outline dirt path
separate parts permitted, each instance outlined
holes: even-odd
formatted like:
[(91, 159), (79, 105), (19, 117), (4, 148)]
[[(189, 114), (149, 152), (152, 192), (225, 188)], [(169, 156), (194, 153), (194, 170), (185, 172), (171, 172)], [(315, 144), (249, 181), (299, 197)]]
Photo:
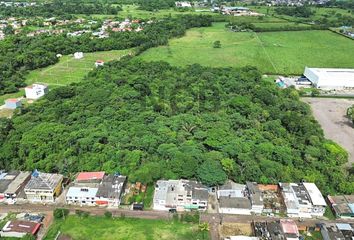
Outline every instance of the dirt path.
[(346, 112), (347, 108), (354, 104), (354, 100), (344, 99), (322, 98), (303, 98), (302, 100), (310, 105), (315, 118), (321, 125), (324, 131), (325, 137), (334, 141), (346, 149), (349, 154), (349, 166), (354, 163), (354, 126), (346, 116)]

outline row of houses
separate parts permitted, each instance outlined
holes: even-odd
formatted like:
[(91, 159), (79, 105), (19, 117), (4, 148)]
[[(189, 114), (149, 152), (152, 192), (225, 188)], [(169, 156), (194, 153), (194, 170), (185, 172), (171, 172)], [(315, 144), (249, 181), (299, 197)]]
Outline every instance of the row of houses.
[(0, 202), (7, 202), (5, 203), (13, 204), (19, 200), (27, 200), (34, 203), (41, 203), (54, 202), (55, 198), (61, 193), (62, 187), (63, 175), (57, 174), (52, 174), (35, 171), (33, 173), (26, 171), (25, 172), (15, 171), (7, 172), (1, 171), (0, 178)]
[[(284, 212), (288, 217), (297, 218), (310, 218), (323, 216), (326, 209), (327, 203), (320, 191), (314, 183), (300, 182), (302, 183), (280, 183), (277, 185), (264, 185), (253, 182), (246, 182), (246, 184), (241, 184), (228, 180), (224, 185), (220, 186), (216, 189), (216, 195), (218, 203), (218, 212), (225, 214), (250, 215), (254, 214), (256, 215), (265, 214), (272, 215)], [(208, 200), (211, 189), (198, 182), (189, 180), (158, 180), (155, 187), (153, 205), (153, 209), (167, 211), (178, 211), (199, 210), (203, 211), (208, 209)], [(346, 196), (328, 196), (328, 201), (337, 217), (354, 217), (354, 195)]]
[(118, 174), (110, 174), (106, 175), (105, 172), (83, 172), (78, 174), (78, 175), (74, 182), (70, 185), (65, 197), (67, 204), (73, 204), (83, 206), (85, 205), (90, 206), (96, 206), (94, 205), (103, 206), (107, 206), (116, 207), (120, 205), (121, 197), (124, 192), (126, 181), (126, 177)]
[[(156, 182), (153, 200), (153, 209), (164, 211), (189, 211), (193, 210), (204, 211), (208, 210), (208, 205), (210, 194), (216, 196), (218, 212), (225, 214), (252, 215), (285, 213), (288, 217), (299, 218), (323, 217), (328, 202), (333, 211), (338, 218), (354, 218), (354, 195), (328, 196), (326, 201), (315, 184), (306, 182), (296, 183), (280, 183), (276, 185), (264, 185), (253, 182), (246, 182), (246, 184), (239, 184), (229, 180), (223, 185), (216, 188), (208, 188), (198, 181), (182, 179), (178, 180), (160, 180)], [(81, 172), (64, 190), (63, 186), (64, 175), (38, 172), (24, 172), (16, 171), (8, 172), (0, 171), (0, 201), (12, 204), (20, 200), (35, 203), (55, 203), (56, 198), (64, 191), (64, 201), (67, 204), (94, 206), (109, 206), (116, 207), (120, 205), (122, 196), (125, 191), (127, 178), (119, 174), (107, 174), (103, 172)]]
[[(292, 220), (286, 219), (282, 219), (278, 221), (260, 222), (252, 222), (251, 227), (253, 236), (245, 236), (241, 235), (235, 236), (231, 236), (224, 239), (226, 240), (295, 240), (304, 239), (304, 236), (300, 236), (300, 231), (306, 231), (306, 226), (299, 226)], [(312, 232), (319, 232), (323, 240), (350, 240), (354, 239), (354, 224), (344, 223), (334, 223), (328, 224), (322, 223), (318, 223), (311, 227)]]
[[(19, 201), (34, 203), (54, 203), (64, 190), (63, 185), (64, 176), (60, 174), (43, 173), (35, 170), (34, 172), (21, 172), (17, 171), (7, 172), (2, 171), (0, 175), (0, 202), (4, 202), (9, 204), (13, 204)], [(118, 174), (105, 174), (105, 172), (83, 172), (78, 174), (75, 180), (67, 186), (69, 187), (64, 192), (66, 204), (84, 205), (95, 206), (93, 205), (118, 207), (120, 204), (120, 200), (125, 188), (126, 177)]]

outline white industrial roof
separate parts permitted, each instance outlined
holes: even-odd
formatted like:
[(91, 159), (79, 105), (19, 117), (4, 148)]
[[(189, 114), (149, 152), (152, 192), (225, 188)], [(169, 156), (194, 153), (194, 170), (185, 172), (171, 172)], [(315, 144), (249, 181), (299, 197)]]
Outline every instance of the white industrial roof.
[[(90, 198), (95, 197), (98, 190), (98, 188), (80, 187), (70, 187), (68, 191), (66, 196), (69, 197), (77, 197)], [(83, 189), (87, 189), (85, 190), (83, 192)]]
[(320, 191), (314, 183), (303, 183), (303, 184), (307, 191), (311, 199), (312, 204), (318, 206), (326, 206), (326, 204), (325, 200), (322, 195)]
[(323, 87), (321, 86), (328, 87), (354, 87), (354, 69), (329, 68), (310, 68), (306, 67), (305, 70), (304, 75), (314, 84), (318, 86), (316, 87)]

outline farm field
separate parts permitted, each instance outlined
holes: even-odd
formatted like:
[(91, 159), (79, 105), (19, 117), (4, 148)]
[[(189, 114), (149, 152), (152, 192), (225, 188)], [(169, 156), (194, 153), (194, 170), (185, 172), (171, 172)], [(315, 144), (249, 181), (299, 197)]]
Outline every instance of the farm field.
[[(281, 32), (266, 32), (262, 33), (242, 32), (236, 33), (230, 31), (224, 27), (225, 23), (214, 23), (212, 27), (204, 28), (196, 28), (189, 30), (185, 36), (181, 38), (171, 40), (168, 46), (162, 46), (148, 50), (139, 57), (147, 61), (154, 61), (163, 60), (177, 66), (189, 65), (196, 63), (207, 66), (222, 67), (242, 67), (248, 65), (257, 66), (263, 73), (274, 74), (297, 75), (302, 73), (305, 66), (314, 67), (353, 67), (354, 57), (350, 52), (354, 52), (354, 46), (352, 40), (343, 37), (329, 31), (303, 31)], [(213, 48), (213, 42), (219, 40), (221, 43), (221, 48)]]
[(88, 72), (95, 68), (94, 64), (96, 60), (100, 59), (106, 62), (117, 59), (127, 54), (133, 50), (114, 50), (112, 51), (107, 51), (88, 53), (84, 53), (84, 57), (81, 59), (74, 59), (72, 55), (63, 56), (57, 64), (49, 66), (48, 67), (36, 70), (30, 72), (27, 77), (26, 82), (29, 85), (36, 82), (44, 83), (50, 85), (57, 86), (66, 85), (71, 83), (80, 81)]
[(48, 240), (54, 240), (58, 231), (65, 235), (70, 236), (72, 240), (79, 240), (83, 239), (88, 240), (133, 240), (137, 239), (142, 240), (166, 239), (171, 240), (183, 240), (187, 239), (191, 240), (195, 239), (209, 239), (208, 233), (204, 233), (205, 237), (198, 229), (198, 225), (188, 223), (172, 222), (160, 220), (151, 220), (127, 218), (112, 219), (101, 217), (93, 217), (81, 218), (77, 216), (68, 216), (66, 220), (55, 222), (49, 230), (48, 235), (43, 239)]

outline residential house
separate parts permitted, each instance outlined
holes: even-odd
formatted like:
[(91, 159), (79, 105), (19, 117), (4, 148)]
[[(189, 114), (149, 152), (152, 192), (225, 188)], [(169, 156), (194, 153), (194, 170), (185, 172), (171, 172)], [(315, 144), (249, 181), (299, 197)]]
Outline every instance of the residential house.
[(336, 216), (336, 217), (341, 218), (354, 218), (354, 195), (340, 195), (338, 196), (328, 196), (327, 198), (330, 205)]
[(22, 104), (20, 100), (15, 98), (10, 98), (12, 99), (6, 99), (5, 102), (5, 108), (10, 109), (15, 109), (22, 106)]
[(14, 179), (18, 176), (19, 172), (17, 171), (13, 171), (8, 173), (2, 170), (1, 172), (0, 170), (0, 202), (5, 201), (5, 193), (8, 188), (8, 187)]
[(194, 210), (198, 210), (202, 211), (207, 209), (208, 197), (208, 191), (207, 187), (196, 181), (186, 180), (159, 180), (156, 184), (155, 188), (153, 204), (153, 209), (158, 210), (163, 210), (176, 209), (177, 211)]
[(35, 236), (39, 230), (41, 226), (41, 224), (39, 223), (27, 221), (17, 220), (11, 220), (13, 221), (8, 221), (4, 226), (0, 232), (0, 236), (3, 237), (7, 237), (22, 238), (28, 234), (31, 235)]
[(90, 205), (92, 206), (96, 204), (95, 199), (96, 201), (96, 194), (99, 188), (95, 187), (77, 187), (73, 186), (71, 187), (70, 187), (66, 195), (66, 203), (69, 204), (77, 204), (81, 206), (86, 205)]
[(190, 2), (175, 2), (175, 6), (177, 7), (184, 8), (191, 8), (192, 6)]
[(24, 188), (26, 184), (27, 184), (31, 177), (31, 172), (20, 172), (13, 180), (8, 186), (4, 193), (5, 197), (5, 201), (10, 204), (16, 203), (17, 199), (25, 199)]
[(256, 237), (258, 237), (263, 240), (292, 240), (299, 239), (299, 232), (297, 226), (294, 221), (290, 220), (279, 220), (281, 221), (267, 222), (255, 222), (251, 225), (253, 225), (253, 230)]
[(99, 184), (101, 183), (105, 175), (105, 172), (82, 172), (77, 175), (75, 181), (71, 185), (66, 195), (66, 204), (77, 204), (81, 206), (86, 205), (96, 205), (96, 194), (98, 191)]
[(83, 52), (75, 52), (74, 54), (74, 58), (77, 59), (82, 59), (84, 55)]
[(219, 201), (219, 212), (227, 214), (234, 214), (251, 215), (252, 213), (257, 214), (261, 214), (263, 210), (263, 201), (262, 194), (258, 187), (256, 183), (251, 182), (247, 182), (246, 185), (235, 183), (229, 179), (224, 185), (220, 186), (217, 192), (217, 196)]
[(48, 93), (48, 86), (44, 84), (34, 84), (30, 86), (28, 86), (25, 88), (25, 92), (26, 98), (31, 99), (37, 99), (43, 96)]
[(104, 65), (104, 61), (102, 60), (97, 60), (95, 63), (95, 67), (103, 66)]
[(300, 184), (292, 183), (279, 183), (284, 203), (286, 207), (286, 212), (289, 217), (299, 217), (310, 218), (314, 216), (323, 216), (325, 211), (326, 203), (320, 192), (315, 184), (311, 183), (298, 183)]
[(30, 202), (37, 203), (54, 203), (56, 198), (61, 194), (62, 188), (63, 175), (59, 174), (42, 173), (36, 170), (32, 173), (30, 181), (26, 185), (24, 189), (27, 198)]
[(105, 172), (101, 171), (102, 172), (80, 172), (77, 176), (75, 180), (75, 183), (100, 183), (103, 179), (105, 175)]
[(299, 234), (298, 228), (296, 224), (293, 220), (285, 219), (281, 219), (279, 223), (280, 223), (281, 228), (286, 240), (298, 240), (300, 235)]
[(76, 179), (70, 187), (66, 195), (66, 202), (69, 204), (90, 205), (88, 206), (96, 205), (119, 206), (122, 193), (123, 193), (126, 180), (126, 177), (117, 174), (105, 175), (105, 172), (82, 172), (78, 174)]
[(126, 180), (126, 176), (124, 176), (117, 174), (111, 174), (105, 177), (99, 185), (98, 190), (96, 194), (96, 204), (99, 205), (107, 205), (111, 207), (116, 207), (120, 205), (121, 197), (124, 192)]
[[(338, 227), (337, 224), (333, 223), (328, 223), (326, 224), (321, 224), (321, 233), (323, 240), (345, 240), (349, 239), (351, 240), (353, 238), (346, 238), (343, 233)], [(347, 226), (344, 226), (340, 225), (340, 226), (343, 230), (343, 227), (347, 228)], [(351, 227), (348, 223), (349, 227), (350, 229)]]

